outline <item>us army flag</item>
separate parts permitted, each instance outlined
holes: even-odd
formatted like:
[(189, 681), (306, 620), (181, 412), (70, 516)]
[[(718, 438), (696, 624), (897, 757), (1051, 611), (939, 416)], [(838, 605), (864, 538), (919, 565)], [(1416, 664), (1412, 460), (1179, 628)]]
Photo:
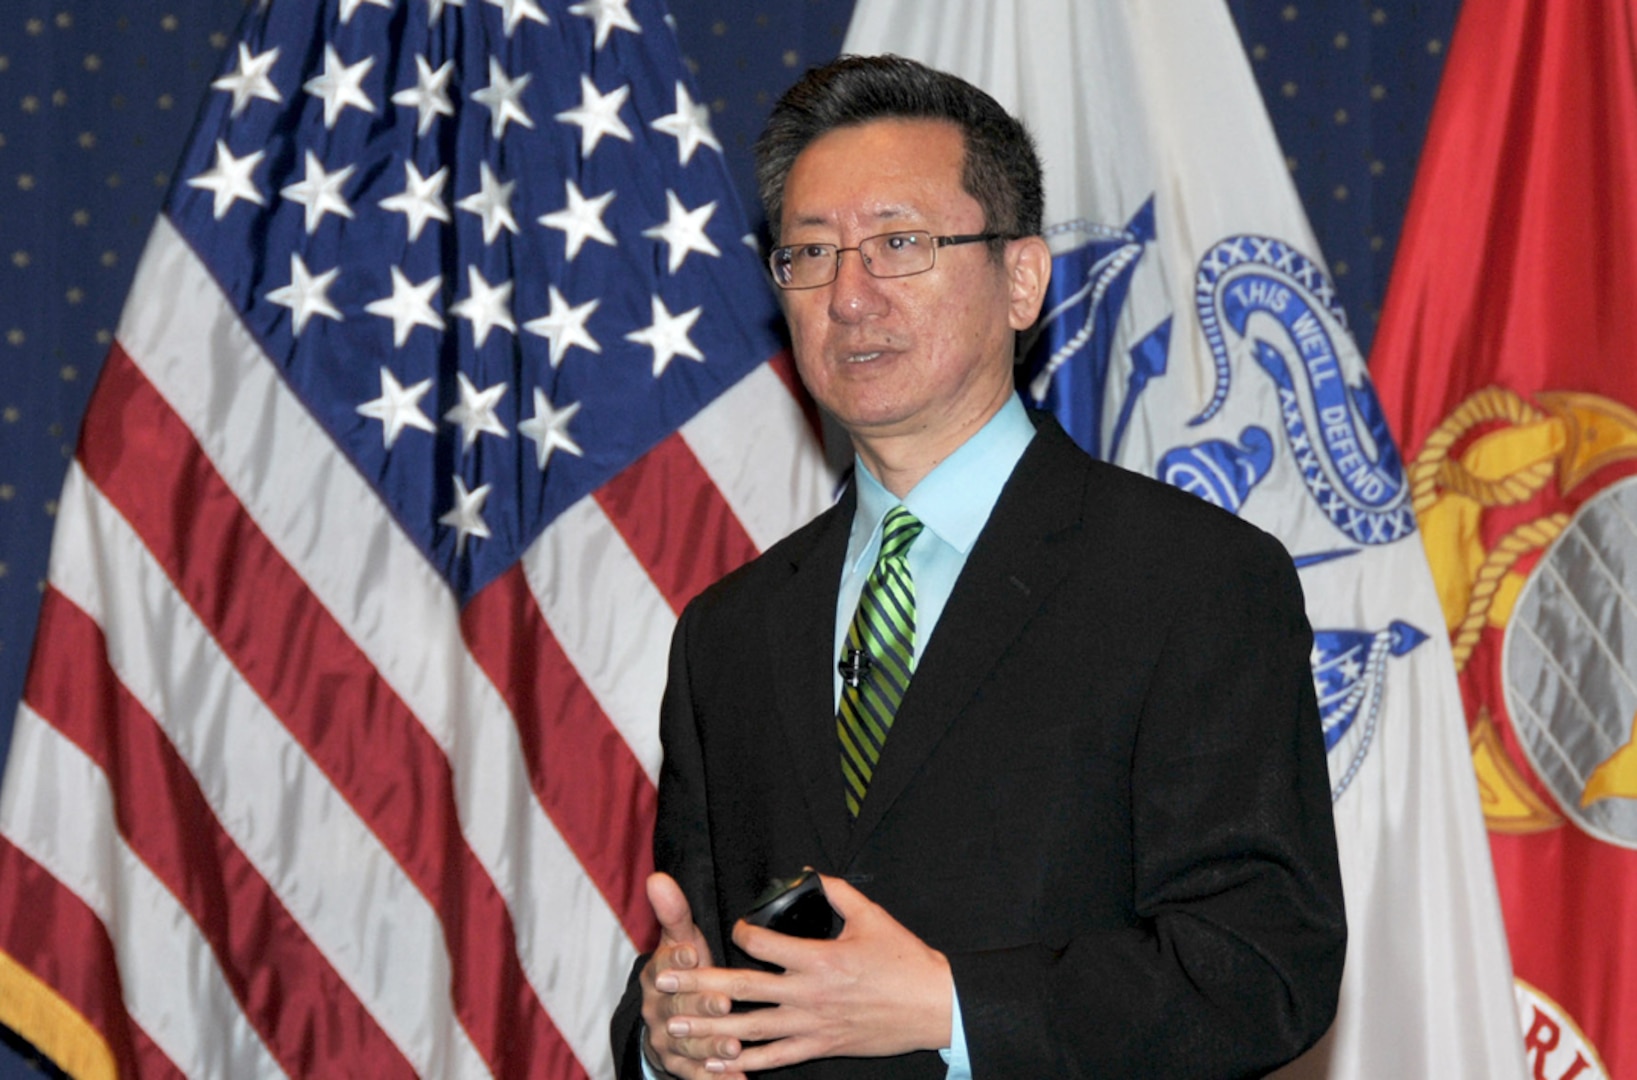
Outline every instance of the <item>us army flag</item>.
[(1053, 409), (1082, 444), (1098, 455), (1181, 486), (1276, 533), (1298, 562), (1316, 636), (1313, 660), (1329, 760), (1351, 936), (1340, 1013), (1327, 1039), (1287, 1072), (1304, 1078), (1464, 1077), (1499, 1080), (1524, 1076), (1505, 942), (1449, 649), (1402, 467), (1292, 184), (1228, 13), (1214, 0), (1159, 4), (1146, 0), (945, 0), (934, 19), (917, 0), (859, 0), (845, 51), (909, 55), (977, 82), (1030, 124), (1046, 167), (1048, 238), (1056, 258), (1043, 331), (1019, 379), (1029, 404)]

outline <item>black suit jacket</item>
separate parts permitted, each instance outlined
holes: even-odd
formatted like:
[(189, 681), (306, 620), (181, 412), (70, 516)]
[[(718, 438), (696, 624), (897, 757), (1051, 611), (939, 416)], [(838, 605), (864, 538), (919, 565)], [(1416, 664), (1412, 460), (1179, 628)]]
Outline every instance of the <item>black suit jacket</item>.
[[(951, 961), (975, 1077), (1233, 1077), (1258, 1075), (1295, 1056), (1328, 1028), (1337, 1001), (1345, 934), (1326, 768), (1309, 661), (1312, 640), (1296, 575), (1282, 546), (1262, 532), (1192, 496), (1087, 457), (1047, 418), (1008, 482), (920, 656), (858, 821), (846, 816), (833, 707), (834, 619), (853, 496), (710, 589), (687, 608), (676, 630), (663, 712), (656, 865), (678, 879), (719, 962), (751, 964), (729, 941), (732, 925), (771, 880), (809, 866), (847, 878)], [(815, 1062), (778, 1075), (822, 1077), (943, 1077), (944, 1064), (934, 1052), (889, 1059)], [(640, 991), (634, 976), (612, 1031), (623, 1078), (636, 1078)]]

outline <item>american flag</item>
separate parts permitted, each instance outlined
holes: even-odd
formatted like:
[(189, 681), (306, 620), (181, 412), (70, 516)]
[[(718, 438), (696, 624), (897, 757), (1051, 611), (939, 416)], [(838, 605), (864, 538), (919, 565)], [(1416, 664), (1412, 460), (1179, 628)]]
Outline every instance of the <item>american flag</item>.
[(249, 13), (205, 106), (143, 259), (66, 483), (36, 647), (0, 799), (0, 1017), (77, 1076), (611, 1076), (605, 1024), (632, 959), (653, 933), (643, 891), (659, 752), (655, 723), (676, 612), (705, 584), (776, 540), (827, 502), (832, 483), (779, 339), (774, 306), (710, 126), (659, 0), (272, 0)]

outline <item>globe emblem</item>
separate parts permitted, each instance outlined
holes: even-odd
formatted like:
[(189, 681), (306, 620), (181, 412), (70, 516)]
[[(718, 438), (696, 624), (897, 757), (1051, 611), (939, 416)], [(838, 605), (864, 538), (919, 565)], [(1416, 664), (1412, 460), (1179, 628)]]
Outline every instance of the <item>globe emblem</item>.
[(1612, 844), (1637, 849), (1637, 735), (1632, 726), (1637, 707), (1637, 476), (1608, 486), (1585, 505), (1542, 556), (1521, 590), (1504, 638), (1502, 680), (1513, 729), (1534, 770), (1566, 815), (1588, 833)]

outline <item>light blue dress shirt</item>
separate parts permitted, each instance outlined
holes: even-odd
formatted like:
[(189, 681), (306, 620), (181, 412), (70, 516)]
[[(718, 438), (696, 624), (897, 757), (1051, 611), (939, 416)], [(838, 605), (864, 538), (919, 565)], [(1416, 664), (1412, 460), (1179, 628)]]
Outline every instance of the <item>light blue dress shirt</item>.
[[(903, 503), (925, 527), (908, 552), (908, 564), (915, 591), (915, 658), (924, 651), (975, 541), (990, 516), (1003, 488), (1036, 431), (1019, 399), (1014, 395), (976, 434), (930, 472), (905, 496)], [(833, 654), (839, 659), (866, 580), (879, 553), (883, 518), (899, 501), (855, 457), (855, 484), (857, 500), (838, 599)], [(939, 1052), (948, 1067), (947, 1080), (971, 1080), (972, 1074), (962, 1021), (957, 987), (952, 1003), (952, 1046)], [(839, 668), (834, 679), (835, 699), (838, 709), (842, 684)]]
[[(975, 541), (990, 516), (1001, 491), (1036, 432), (1020, 400), (1014, 395), (977, 433), (923, 478), (902, 502), (925, 526), (909, 552), (908, 563), (916, 594), (915, 657), (925, 649)], [(837, 603), (834, 656), (840, 658), (848, 629), (865, 583), (880, 549), (882, 519), (899, 502), (855, 456), (855, 484), (857, 501)], [(973, 1080), (957, 990), (952, 1001), (952, 1045), (939, 1052), (948, 1067), (947, 1080)], [(842, 677), (837, 669), (834, 682), (835, 701), (838, 708)], [(649, 1080), (658, 1080), (644, 1056), (643, 1069)]]

